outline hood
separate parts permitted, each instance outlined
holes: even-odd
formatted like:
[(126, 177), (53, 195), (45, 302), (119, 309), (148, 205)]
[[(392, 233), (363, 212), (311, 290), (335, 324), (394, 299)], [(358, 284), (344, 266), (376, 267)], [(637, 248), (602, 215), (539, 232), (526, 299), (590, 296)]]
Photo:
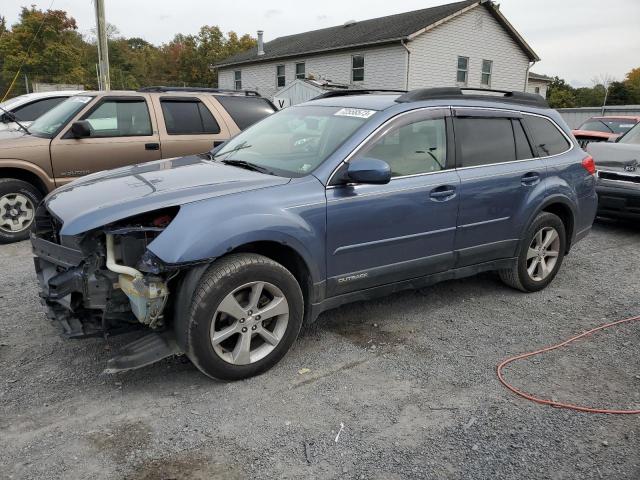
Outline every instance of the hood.
[(640, 145), (625, 143), (609, 143), (600, 142), (589, 144), (587, 148), (588, 153), (593, 157), (598, 170), (635, 174), (640, 175)]
[(181, 158), (163, 160), (92, 174), (70, 183), (52, 192), (45, 200), (46, 208), (63, 223), (61, 235), (75, 235), (135, 215), (167, 207), (180, 205), (210, 198), (289, 183), (290, 179), (255, 172), (211, 161), (202, 156), (189, 156)]
[[(34, 155), (36, 151), (41, 153), (43, 148), (47, 149), (48, 156), (48, 147), (51, 140), (47, 138), (38, 137), (28, 134), (21, 130), (9, 129), (0, 130), (0, 159), (5, 158), (19, 159), (29, 161), (33, 157), (29, 150), (33, 149)], [(2, 124), (3, 126), (8, 124)]]

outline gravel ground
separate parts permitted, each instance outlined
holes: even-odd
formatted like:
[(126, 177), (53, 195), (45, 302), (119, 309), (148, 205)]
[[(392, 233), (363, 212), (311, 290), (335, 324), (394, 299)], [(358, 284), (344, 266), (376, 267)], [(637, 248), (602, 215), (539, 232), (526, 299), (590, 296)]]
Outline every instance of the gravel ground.
[[(640, 314), (639, 227), (599, 223), (589, 237), (572, 251), (555, 282), (544, 292), (527, 295), (505, 288), (493, 274), (441, 284), (418, 292), (406, 292), (373, 302), (353, 304), (325, 314), (305, 331), (283, 362), (261, 377), (231, 384), (212, 383), (182, 358), (169, 359), (142, 370), (107, 377), (100, 373), (112, 351), (134, 337), (114, 337), (108, 347), (102, 339), (64, 341), (45, 319), (38, 298), (29, 245), (25, 243), (0, 247), (3, 280), (0, 298), (0, 478), (97, 478), (163, 479), (320, 478), (392, 479), (417, 478), (496, 479), (640, 479), (640, 416), (589, 415), (537, 405), (514, 396), (499, 384), (494, 373), (497, 363), (508, 356), (551, 344), (605, 322)], [(572, 346), (509, 366), (505, 375), (517, 386), (555, 399), (602, 406), (640, 408), (640, 322), (597, 334)]]

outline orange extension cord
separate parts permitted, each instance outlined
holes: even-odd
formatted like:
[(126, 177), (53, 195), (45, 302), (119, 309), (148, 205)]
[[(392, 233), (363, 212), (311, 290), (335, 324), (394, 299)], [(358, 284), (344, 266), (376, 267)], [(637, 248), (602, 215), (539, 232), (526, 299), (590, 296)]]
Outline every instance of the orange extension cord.
[(640, 414), (640, 410), (622, 410), (595, 408), (559, 402), (547, 399), (543, 399), (523, 391), (509, 384), (504, 378), (502, 371), (506, 366), (514, 361), (534, 356), (560, 348), (586, 336), (590, 335), (598, 331), (625, 323), (636, 321), (640, 321), (640, 316), (630, 318), (610, 323), (594, 328), (579, 335), (573, 337), (559, 344), (541, 349), (533, 352), (521, 354), (507, 359), (498, 365), (497, 370), (497, 374), (498, 378), (503, 385), (517, 395), (534, 402), (559, 408), (571, 409), (582, 412), (606, 414)]

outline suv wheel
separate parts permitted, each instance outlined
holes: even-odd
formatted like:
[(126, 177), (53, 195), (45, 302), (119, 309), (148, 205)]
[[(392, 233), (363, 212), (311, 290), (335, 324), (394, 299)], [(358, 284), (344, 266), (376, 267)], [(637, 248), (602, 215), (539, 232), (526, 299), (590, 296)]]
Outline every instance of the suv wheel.
[(555, 277), (562, 263), (566, 249), (566, 233), (564, 225), (560, 218), (552, 213), (542, 212), (536, 218), (530, 226), (523, 240), (520, 245), (517, 259), (512, 268), (499, 271), (500, 277), (507, 285), (525, 292), (534, 292), (544, 289)]
[(0, 179), (0, 243), (5, 244), (28, 239), (31, 226), (35, 216), (35, 211), (42, 198), (42, 195), (39, 190), (29, 183), (15, 179)]
[(302, 324), (304, 305), (301, 289), (293, 275), (281, 265), (264, 256), (253, 254), (234, 254), (215, 262), (204, 274), (192, 300), (188, 325), (188, 356), (201, 371), (212, 378), (228, 381), (242, 379), (263, 373), (283, 358), (297, 337)]

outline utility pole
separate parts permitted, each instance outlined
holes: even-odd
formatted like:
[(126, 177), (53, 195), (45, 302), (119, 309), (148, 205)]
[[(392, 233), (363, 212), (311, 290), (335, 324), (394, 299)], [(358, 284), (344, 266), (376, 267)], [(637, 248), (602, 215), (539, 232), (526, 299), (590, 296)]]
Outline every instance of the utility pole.
[(94, 0), (96, 17), (96, 32), (98, 51), (98, 58), (99, 82), (100, 88), (106, 91), (110, 91), (110, 75), (109, 70), (108, 47), (106, 26), (104, 4), (104, 0)]

